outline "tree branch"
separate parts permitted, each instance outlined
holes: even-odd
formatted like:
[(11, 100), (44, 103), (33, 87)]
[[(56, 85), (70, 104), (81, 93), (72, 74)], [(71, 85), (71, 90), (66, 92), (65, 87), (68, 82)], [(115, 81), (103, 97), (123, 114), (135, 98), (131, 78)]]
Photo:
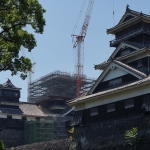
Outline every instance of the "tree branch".
[(1, 8), (0, 11), (8, 10), (8, 8)]
[(2, 33), (7, 32), (11, 29), (16, 26), (23, 25), (25, 24), (19, 23), (17, 24), (15, 24), (8, 28), (9, 29), (4, 30), (1, 32), (0, 33), (0, 34), (4, 34)]

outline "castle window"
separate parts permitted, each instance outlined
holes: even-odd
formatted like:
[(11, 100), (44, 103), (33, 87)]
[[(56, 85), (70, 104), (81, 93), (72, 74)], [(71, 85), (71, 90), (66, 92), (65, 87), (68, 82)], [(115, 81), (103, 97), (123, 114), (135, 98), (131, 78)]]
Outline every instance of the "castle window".
[(22, 116), (22, 120), (27, 120), (26, 116)]
[(82, 123), (82, 117), (83, 111), (79, 111), (75, 112), (75, 113), (71, 122), (71, 126), (77, 125), (81, 125)]
[(7, 115), (8, 120), (9, 119), (12, 119), (12, 115)]
[(107, 107), (107, 113), (110, 112), (114, 112), (115, 110), (115, 103), (110, 103), (112, 104), (108, 104)]
[(94, 116), (98, 115), (98, 107), (94, 107), (96, 108), (91, 108), (90, 111), (90, 116)]
[(134, 99), (127, 99), (129, 100), (125, 100), (125, 109), (134, 107)]
[(18, 97), (18, 93), (16, 92), (13, 93), (14, 97)]
[(118, 79), (114, 79), (110, 81), (109, 80), (109, 85), (110, 87), (118, 85), (122, 83), (122, 78), (116, 78)]
[(40, 117), (36, 117), (36, 121), (40, 121)]

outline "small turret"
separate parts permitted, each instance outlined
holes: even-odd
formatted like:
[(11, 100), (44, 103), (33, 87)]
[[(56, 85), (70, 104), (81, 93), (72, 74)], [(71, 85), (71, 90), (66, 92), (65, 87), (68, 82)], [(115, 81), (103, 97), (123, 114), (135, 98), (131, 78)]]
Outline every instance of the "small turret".
[(8, 101), (15, 102), (19, 102), (20, 94), (20, 92), (21, 88), (18, 88), (13, 85), (10, 79), (8, 79), (6, 83), (0, 85), (0, 101)]

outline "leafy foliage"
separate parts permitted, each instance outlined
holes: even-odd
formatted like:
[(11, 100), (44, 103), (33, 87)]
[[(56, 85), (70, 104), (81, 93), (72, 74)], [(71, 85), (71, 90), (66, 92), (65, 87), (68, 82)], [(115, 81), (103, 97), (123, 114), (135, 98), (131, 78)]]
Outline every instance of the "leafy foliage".
[(26, 48), (29, 52), (36, 46), (36, 41), (33, 34), (27, 32), (26, 29), (27, 25), (28, 27), (30, 26), (34, 31), (36, 33), (42, 34), (44, 29), (45, 24), (45, 20), (43, 16), (45, 12), (45, 11), (39, 3), (38, 0), (0, 0), (0, 71), (10, 70), (12, 75), (16, 75), (19, 72), (21, 72), (21, 78), (24, 79), (27, 77), (27, 71), (31, 69), (32, 65), (30, 59), (20, 55), (19, 53), (22, 47)]
[(136, 126), (134, 129), (134, 126), (131, 130), (127, 130), (124, 135), (127, 143), (131, 145), (135, 145), (137, 143), (139, 139), (138, 130)]
[(0, 150), (5, 150), (5, 147), (4, 142), (0, 140)]

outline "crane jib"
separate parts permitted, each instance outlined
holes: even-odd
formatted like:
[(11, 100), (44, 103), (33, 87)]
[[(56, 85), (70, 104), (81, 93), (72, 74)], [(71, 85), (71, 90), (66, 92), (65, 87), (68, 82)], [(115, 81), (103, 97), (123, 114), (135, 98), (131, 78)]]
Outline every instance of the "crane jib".
[[(82, 87), (84, 86), (83, 79), (83, 66), (84, 62), (83, 64), (84, 56), (84, 40), (86, 35), (90, 20), (93, 8), (94, 2), (96, 0), (89, 0), (88, 6), (86, 12), (83, 24), (79, 35), (74, 35), (74, 33), (72, 34), (73, 40), (75, 36), (75, 41), (73, 43), (73, 48), (77, 48), (77, 54), (76, 58), (77, 56), (76, 72), (77, 77), (76, 78), (76, 97), (80, 96), (80, 95), (85, 92), (81, 90), (83, 89)], [(76, 24), (75, 27), (77, 27)]]

